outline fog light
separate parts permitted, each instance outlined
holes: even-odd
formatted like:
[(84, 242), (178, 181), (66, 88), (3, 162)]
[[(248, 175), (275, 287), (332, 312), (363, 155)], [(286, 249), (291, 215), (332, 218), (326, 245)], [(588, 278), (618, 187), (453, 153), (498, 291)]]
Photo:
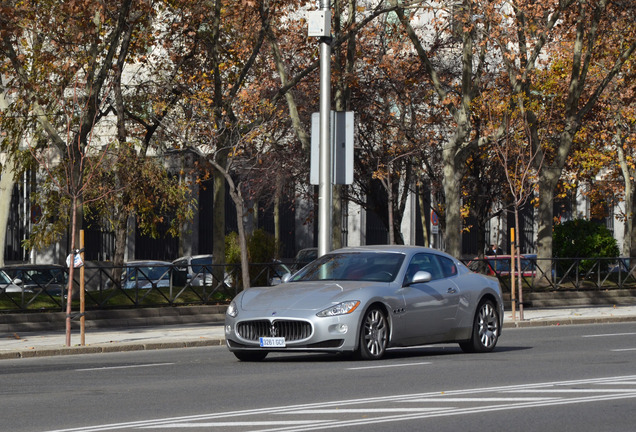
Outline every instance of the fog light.
[(230, 334), (232, 331), (231, 325), (227, 325), (225, 329), (226, 334)]
[(345, 324), (338, 324), (336, 330), (338, 332), (342, 334), (343, 334), (347, 333), (348, 329), (348, 326)]

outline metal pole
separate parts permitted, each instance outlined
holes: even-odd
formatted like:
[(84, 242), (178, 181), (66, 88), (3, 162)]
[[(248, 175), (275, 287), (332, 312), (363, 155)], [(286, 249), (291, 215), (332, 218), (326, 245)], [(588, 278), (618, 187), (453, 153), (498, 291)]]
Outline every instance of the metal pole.
[(83, 228), (80, 232), (80, 254), (82, 265), (80, 268), (80, 345), (85, 347), (85, 270), (84, 261), (85, 263), (84, 243), (85, 237)]
[(516, 288), (515, 284), (516, 280), (515, 273), (515, 254), (516, 250), (515, 235), (515, 229), (511, 227), (510, 232), (511, 254), (511, 262), (510, 266), (511, 270), (510, 272), (511, 280), (511, 305), (513, 321), (517, 322), (516, 321)]
[[(330, 113), (331, 106), (330, 75), (331, 36), (322, 36), (320, 40), (320, 134), (319, 183), (319, 191), (318, 204), (319, 208), (318, 245), (318, 256), (322, 256), (330, 251), (332, 247), (332, 158), (331, 150)], [(329, 0), (321, 0), (320, 8), (329, 12), (330, 4)]]

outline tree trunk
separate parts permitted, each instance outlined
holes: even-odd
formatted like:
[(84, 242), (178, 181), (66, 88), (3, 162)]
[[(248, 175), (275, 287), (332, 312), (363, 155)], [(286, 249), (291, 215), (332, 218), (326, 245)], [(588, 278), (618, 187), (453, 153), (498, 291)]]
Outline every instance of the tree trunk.
[(4, 255), (6, 244), (6, 234), (10, 211), (12, 194), (14, 186), (15, 168), (15, 164), (12, 157), (7, 156), (5, 163), (2, 167), (2, 171), (0, 175), (0, 258), (0, 267), (5, 266), (5, 259)]
[(450, 145), (443, 150), (443, 164), (444, 162), (442, 183), (445, 195), (445, 248), (446, 252), (456, 257), (461, 257), (462, 252), (461, 237), (462, 224), (461, 213), (461, 181), (463, 169), (457, 162), (455, 156), (454, 146)]
[(77, 213), (78, 202), (77, 197), (72, 197), (71, 214), (71, 229), (70, 254), (69, 273), (67, 293), (66, 318), (65, 324), (66, 332), (66, 346), (71, 347), (71, 322), (72, 300), (74, 277), (74, 260), (75, 256), (74, 252), (76, 248), (75, 243), (77, 237), (75, 235), (75, 230), (77, 223)]
[(113, 268), (111, 276), (114, 284), (118, 284), (120, 282), (123, 271), (125, 256), (125, 251), (127, 246), (128, 228), (128, 213), (120, 209), (116, 213), (116, 215), (113, 228), (115, 233), (115, 247), (113, 259)]
[[(214, 171), (213, 180), (213, 218), (212, 222), (213, 234), (213, 257), (215, 265), (213, 269), (214, 279), (221, 282), (224, 281), (224, 269), (220, 264), (225, 264), (225, 193), (226, 181), (224, 175), (218, 169)], [(218, 162), (218, 166), (225, 166), (227, 160), (227, 156), (222, 156)], [(241, 220), (237, 221), (240, 225)]]
[(425, 201), (421, 189), (418, 189), (418, 201), (420, 209), (420, 216), (423, 234), (424, 244), (425, 247), (430, 247), (430, 242), (427, 224), (426, 221), (426, 216), (429, 212), (429, 208), (425, 205)]
[(537, 265), (540, 269), (540, 274), (548, 278), (551, 276), (551, 264), (553, 240), (552, 236), (553, 226), (553, 214), (554, 216), (553, 202), (554, 192), (559, 179), (561, 170), (553, 167), (550, 168), (546, 167), (542, 170), (542, 174), (539, 178), (539, 192), (538, 217), (537, 223), (538, 227), (537, 244), (537, 261)]
[(636, 255), (632, 255), (632, 247), (634, 236), (633, 237), (634, 229), (633, 219), (634, 213), (634, 190), (633, 177), (630, 171), (623, 149), (623, 140), (621, 137), (619, 132), (616, 133), (618, 160), (622, 175), (625, 189), (624, 194), (625, 222), (624, 233), (624, 238), (622, 254), (624, 257), (636, 256)]
[(341, 248), (343, 244), (342, 239), (342, 225), (343, 221), (342, 200), (342, 189), (343, 185), (333, 185), (332, 190), (332, 245), (333, 249)]

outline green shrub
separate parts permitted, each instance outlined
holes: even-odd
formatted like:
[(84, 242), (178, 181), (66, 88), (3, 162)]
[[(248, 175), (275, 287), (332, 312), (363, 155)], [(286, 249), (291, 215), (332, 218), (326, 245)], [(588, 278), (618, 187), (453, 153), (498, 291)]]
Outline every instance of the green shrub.
[[(560, 224), (555, 225), (553, 233), (553, 256), (557, 258), (611, 258), (618, 257), (620, 252), (616, 241), (611, 232), (604, 226), (595, 222), (582, 219), (577, 219)], [(580, 271), (585, 272), (589, 271), (596, 262), (596, 260), (580, 260)], [(567, 260), (558, 262), (561, 271), (566, 271), (573, 263), (573, 261)], [(607, 263), (602, 261), (602, 266), (607, 267)]]
[[(267, 275), (266, 266), (256, 266), (252, 264), (268, 264), (273, 262), (278, 257), (279, 251), (279, 243), (275, 240), (274, 236), (261, 229), (257, 229), (252, 234), (247, 237), (248, 260), (251, 265), (250, 270), (251, 283), (255, 286), (262, 286), (267, 284)], [(225, 237), (226, 263), (233, 265), (238, 280), (240, 281), (240, 269), (234, 266), (240, 266), (240, 250), (237, 232), (232, 232)]]

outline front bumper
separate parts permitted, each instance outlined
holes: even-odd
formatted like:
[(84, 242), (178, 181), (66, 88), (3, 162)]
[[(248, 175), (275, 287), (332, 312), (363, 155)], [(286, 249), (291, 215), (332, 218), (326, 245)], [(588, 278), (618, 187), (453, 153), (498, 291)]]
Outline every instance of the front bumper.
[[(226, 318), (225, 327), (225, 333), (226, 345), (230, 351), (261, 350), (282, 352), (289, 351), (349, 352), (353, 352), (357, 347), (358, 337), (358, 313), (349, 315), (325, 318), (300, 316), (259, 316), (243, 317), (239, 319)], [(270, 347), (264, 348), (260, 346), (260, 337), (281, 337), (285, 339), (285, 347)]]

